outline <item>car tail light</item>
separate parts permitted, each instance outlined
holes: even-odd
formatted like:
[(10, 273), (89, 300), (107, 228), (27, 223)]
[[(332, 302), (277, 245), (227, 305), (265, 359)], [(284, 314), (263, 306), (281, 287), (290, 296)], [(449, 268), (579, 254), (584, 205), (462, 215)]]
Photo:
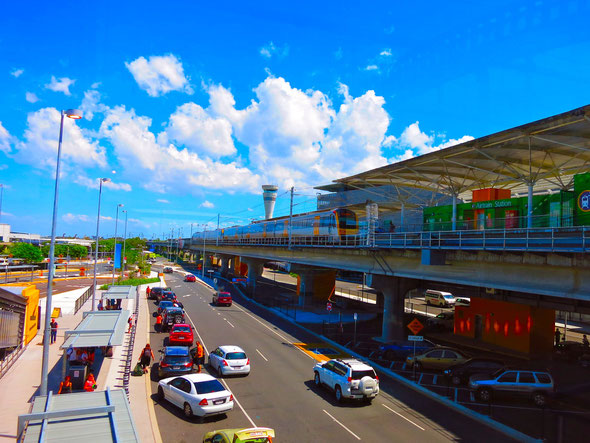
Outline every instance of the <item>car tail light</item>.
[(168, 363), (162, 362), (158, 365), (161, 367), (167, 367), (170, 365), (166, 364)]
[(375, 379), (378, 383), (379, 379), (378, 374), (377, 376), (376, 374)]
[(348, 377), (347, 380), (349, 383), (352, 381), (352, 377)]
[(250, 365), (250, 361), (248, 357), (248, 359), (246, 365)]
[(203, 406), (208, 405), (208, 402), (206, 398), (202, 399), (199, 403), (200, 406)]
[(223, 360), (222, 364), (224, 365), (222, 366), (228, 366), (228, 364), (226, 360)]
[(193, 365), (194, 364), (190, 361), (184, 364), (185, 367), (189, 367)]
[(231, 394), (229, 399), (230, 403), (232, 401), (234, 401), (233, 394)]

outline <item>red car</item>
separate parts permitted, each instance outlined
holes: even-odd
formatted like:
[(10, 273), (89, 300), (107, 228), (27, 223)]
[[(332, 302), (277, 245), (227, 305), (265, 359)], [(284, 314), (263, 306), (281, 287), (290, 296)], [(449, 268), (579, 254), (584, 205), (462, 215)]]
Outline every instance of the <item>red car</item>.
[(222, 305), (231, 306), (232, 304), (232, 298), (230, 293), (228, 292), (215, 292), (212, 298), (212, 303), (217, 306)]
[(184, 279), (185, 282), (196, 282), (196, 278), (195, 275), (191, 274), (187, 274)]
[(192, 346), (194, 338), (192, 329), (190, 325), (184, 323), (180, 323), (172, 326), (169, 337), (169, 345)]

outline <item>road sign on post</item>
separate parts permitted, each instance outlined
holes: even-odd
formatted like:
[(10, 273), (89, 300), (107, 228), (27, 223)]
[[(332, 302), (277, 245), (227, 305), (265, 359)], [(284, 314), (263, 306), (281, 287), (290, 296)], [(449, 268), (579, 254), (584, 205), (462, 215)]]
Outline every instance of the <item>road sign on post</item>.
[(326, 307), (326, 309), (329, 313), (332, 309), (332, 304), (331, 302), (327, 302)]
[(415, 335), (409, 335), (408, 337), (408, 341), (423, 341), (424, 339), (424, 337), (423, 336)]
[(418, 319), (414, 318), (407, 326), (414, 335), (417, 335), (424, 327), (422, 324)]

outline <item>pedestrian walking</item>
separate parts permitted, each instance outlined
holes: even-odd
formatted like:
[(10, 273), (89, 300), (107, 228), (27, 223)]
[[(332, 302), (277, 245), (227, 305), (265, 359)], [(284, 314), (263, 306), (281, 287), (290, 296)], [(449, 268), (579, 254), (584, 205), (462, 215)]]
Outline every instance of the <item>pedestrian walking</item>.
[(147, 286), (146, 291), (146, 297), (149, 299), (150, 298), (150, 294), (151, 290), (149, 286)]
[(196, 351), (193, 358), (193, 364), (197, 366), (197, 372), (200, 373), (201, 371), (201, 365), (204, 365), (204, 349), (200, 342), (196, 340)]
[(128, 331), (127, 331), (128, 333), (131, 332), (133, 324), (133, 317), (134, 316), (130, 315), (128, 321)]
[(156, 332), (161, 332), (162, 328), (162, 324), (163, 320), (162, 316), (159, 312), (156, 318), (155, 331)]
[(588, 339), (586, 334), (584, 334), (583, 337), (582, 342), (583, 346), (587, 348), (590, 347), (590, 343)]
[(55, 320), (55, 319), (52, 318), (50, 324), (51, 330), (51, 332), (50, 337), (51, 335), (50, 344), (51, 344), (55, 343), (57, 338), (58, 324)]
[(561, 337), (561, 333), (559, 329), (560, 328), (556, 328), (555, 333), (555, 344), (556, 346), (559, 345)]
[(105, 310), (104, 309), (103, 303), (102, 299), (101, 299), (98, 304), (98, 307), (97, 307), (99, 311)]
[(71, 378), (68, 374), (65, 378), (60, 384), (58, 394), (61, 394), (72, 393), (72, 385)]
[(147, 343), (145, 347), (143, 349), (141, 353), (139, 361), (143, 369), (144, 373), (147, 373), (149, 368), (151, 364), (151, 360), (155, 358), (152, 350), (149, 343)]

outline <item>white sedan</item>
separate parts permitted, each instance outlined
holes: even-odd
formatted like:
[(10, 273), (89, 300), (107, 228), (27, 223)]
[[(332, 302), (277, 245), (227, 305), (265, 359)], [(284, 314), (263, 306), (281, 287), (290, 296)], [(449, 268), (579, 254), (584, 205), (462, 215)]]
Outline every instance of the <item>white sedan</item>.
[(250, 371), (250, 361), (245, 352), (239, 346), (224, 345), (217, 348), (209, 354), (209, 363), (213, 370), (215, 370), (219, 376), (230, 375), (248, 375)]
[(201, 417), (212, 415), (223, 414), (233, 409), (234, 403), (234, 399), (232, 393), (225, 388), (217, 379), (207, 374), (197, 373), (176, 377), (171, 377), (159, 381), (158, 392), (158, 396), (160, 400), (167, 400), (171, 403), (183, 409), (185, 415), (188, 419), (194, 415)]

